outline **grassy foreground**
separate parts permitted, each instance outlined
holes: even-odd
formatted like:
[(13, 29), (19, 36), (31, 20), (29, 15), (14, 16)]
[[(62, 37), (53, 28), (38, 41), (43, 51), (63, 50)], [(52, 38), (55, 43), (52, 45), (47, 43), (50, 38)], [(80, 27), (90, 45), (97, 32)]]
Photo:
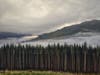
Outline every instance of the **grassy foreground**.
[(100, 75), (100, 74), (83, 74), (79, 73), (81, 74), (70, 73), (62, 72), (58, 72), (46, 71), (8, 71), (4, 72), (0, 72), (0, 75)]

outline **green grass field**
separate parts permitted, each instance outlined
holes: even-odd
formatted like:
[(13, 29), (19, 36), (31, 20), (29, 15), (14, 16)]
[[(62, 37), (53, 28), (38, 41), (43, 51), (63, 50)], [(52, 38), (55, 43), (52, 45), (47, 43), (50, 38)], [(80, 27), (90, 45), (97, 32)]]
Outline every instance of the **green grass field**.
[(78, 74), (72, 73), (61, 72), (57, 72), (45, 71), (30, 71), (32, 72), (28, 71), (7, 71), (5, 72), (0, 72), (0, 75), (100, 75), (100, 74), (80, 74), (82, 73)]

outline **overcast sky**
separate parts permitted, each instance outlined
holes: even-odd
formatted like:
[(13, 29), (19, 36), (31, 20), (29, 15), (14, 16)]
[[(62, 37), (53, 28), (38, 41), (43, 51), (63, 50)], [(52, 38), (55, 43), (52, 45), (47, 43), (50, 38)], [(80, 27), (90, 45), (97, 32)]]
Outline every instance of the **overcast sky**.
[(29, 33), (36, 34), (42, 34), (40, 33), (51, 31), (64, 25), (75, 23), (81, 22), (90, 19), (100, 19), (100, 0), (0, 0), (0, 32), (6, 31), (13, 32)]

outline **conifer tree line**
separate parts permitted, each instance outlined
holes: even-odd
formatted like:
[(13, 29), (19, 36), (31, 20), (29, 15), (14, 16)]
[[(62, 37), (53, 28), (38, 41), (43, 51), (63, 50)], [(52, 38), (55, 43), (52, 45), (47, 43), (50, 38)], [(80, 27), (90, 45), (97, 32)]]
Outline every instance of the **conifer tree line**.
[(20, 45), (16, 46), (12, 45), (5, 45), (0, 48), (0, 70), (46, 70), (57, 71), (74, 72), (100, 72), (100, 47), (94, 47), (96, 48), (91, 47), (87, 47), (87, 46), (86, 42), (85, 44), (81, 46), (77, 45), (66, 45), (68, 44), (60, 45), (61, 44), (54, 45), (56, 44), (52, 45), (48, 45), (47, 47), (40, 46), (42, 45), (32, 46), (28, 45), (24, 46)]

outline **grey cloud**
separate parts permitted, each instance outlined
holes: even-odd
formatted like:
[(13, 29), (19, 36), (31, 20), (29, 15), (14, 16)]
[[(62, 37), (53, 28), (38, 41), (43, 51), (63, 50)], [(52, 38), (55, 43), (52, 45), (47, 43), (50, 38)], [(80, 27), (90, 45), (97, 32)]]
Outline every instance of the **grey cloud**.
[(0, 0), (0, 31), (5, 31), (18, 32), (27, 33), (40, 34), (44, 32), (50, 31), (57, 28), (62, 25), (71, 23), (75, 23), (79, 21), (84, 21), (90, 19), (100, 19), (100, 9), (99, 11), (100, 5), (100, 0)]

